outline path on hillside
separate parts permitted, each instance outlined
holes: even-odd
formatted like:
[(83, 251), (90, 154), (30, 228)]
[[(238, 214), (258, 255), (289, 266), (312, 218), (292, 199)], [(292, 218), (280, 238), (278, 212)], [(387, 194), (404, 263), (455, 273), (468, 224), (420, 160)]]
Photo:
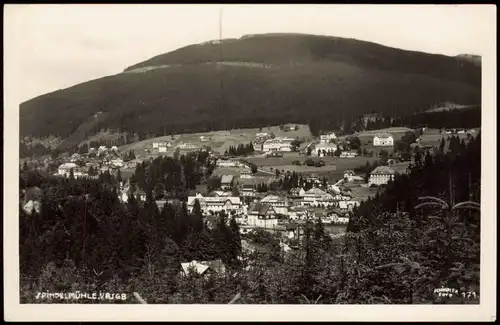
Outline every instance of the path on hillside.
[[(270, 175), (276, 176), (275, 172), (272, 172), (261, 168), (257, 168), (257, 171), (260, 172)], [(252, 157), (249, 158), (263, 158), (267, 157), (268, 152), (264, 152), (264, 153), (256, 155), (255, 155)]]
[(274, 172), (269, 171), (262, 169), (258, 168), (257, 170), (258, 172), (262, 172), (270, 175), (276, 176), (276, 173)]

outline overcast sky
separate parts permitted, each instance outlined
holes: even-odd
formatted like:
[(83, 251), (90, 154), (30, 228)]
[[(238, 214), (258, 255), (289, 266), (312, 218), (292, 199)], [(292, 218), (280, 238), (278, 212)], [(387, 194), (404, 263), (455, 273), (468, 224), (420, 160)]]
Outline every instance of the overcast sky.
[(46, 93), (71, 86), (86, 81), (121, 72), (126, 67), (157, 55), (191, 44), (219, 38), (219, 8), (223, 7), (222, 20), (222, 38), (238, 38), (246, 34), (281, 32), (291, 32), (338, 36), (370, 41), (397, 48), (449, 55), (465, 53), (484, 55), (486, 39), (491, 33), (491, 13), (491, 8), (483, 6), (438, 6), (296, 5), (89, 5), (6, 5), (4, 11), (4, 34), (5, 68), (17, 77), (9, 81), (16, 90), (17, 98), (21, 102)]

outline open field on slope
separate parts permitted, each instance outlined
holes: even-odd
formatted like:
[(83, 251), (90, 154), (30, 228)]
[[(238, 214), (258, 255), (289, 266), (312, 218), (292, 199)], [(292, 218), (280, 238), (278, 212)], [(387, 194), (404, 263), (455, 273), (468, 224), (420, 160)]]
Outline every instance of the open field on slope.
[[(419, 143), (422, 145), (428, 145), (439, 146), (440, 143), (442, 138), (449, 139), (447, 138), (451, 136), (451, 134), (447, 134), (444, 132), (440, 133), (438, 129), (426, 129), (421, 137), (421, 141)], [(475, 132), (471, 134), (474, 138), (480, 132), (480, 128), (475, 128), (473, 129)], [(463, 139), (467, 140), (467, 134), (456, 134), (461, 140)]]
[(291, 163), (295, 160), (299, 160), (302, 164), (309, 157), (295, 153), (284, 153), (283, 158), (273, 157), (248, 157), (246, 160), (255, 164), (261, 169), (273, 172), (277, 169), (281, 172), (294, 171), (299, 173), (308, 174), (315, 173), (322, 177), (324, 176), (330, 179), (337, 179), (342, 177), (345, 170), (352, 169), (361, 165), (365, 165), (367, 161), (372, 162), (378, 159), (374, 157), (360, 157), (350, 158), (328, 157), (322, 157), (321, 159), (325, 162), (325, 166), (321, 167), (313, 167), (302, 165), (294, 165)]
[(400, 134), (403, 135), (408, 131), (412, 131), (412, 129), (405, 127), (389, 127), (391, 128), (386, 128), (382, 129), (365, 131), (360, 132), (353, 134), (361, 138), (362, 137), (372, 137), (380, 133), (389, 133), (396, 137), (396, 136)]
[[(375, 134), (382, 133), (388, 133), (393, 135), (395, 143), (401, 139), (407, 131), (413, 131), (412, 129), (404, 127), (393, 127), (384, 129), (365, 131), (356, 133), (352, 135), (359, 137), (363, 149), (370, 151), (372, 151), (377, 155), (381, 150), (385, 150), (391, 153), (394, 151), (394, 147), (373, 147), (373, 138)], [(420, 137), (419, 145), (424, 146), (430, 145), (439, 147), (442, 138), (448, 139), (451, 135), (434, 128), (427, 128)], [(455, 134), (461, 139), (467, 139), (467, 134)], [(474, 128), (473, 136), (476, 136), (480, 132), (480, 128)], [(349, 135), (345, 135), (338, 138), (341, 140), (345, 140)]]
[[(237, 146), (241, 144), (247, 144), (255, 140), (256, 134), (262, 132), (267, 133), (273, 133), (278, 137), (287, 137), (308, 140), (312, 138), (308, 125), (299, 125), (299, 129), (296, 131), (283, 132), (278, 126), (263, 127), (261, 132), (259, 128), (240, 129), (236, 129), (228, 131), (215, 131), (199, 133), (183, 134), (176, 134), (172, 136), (168, 136), (153, 138), (130, 144), (120, 147), (121, 150), (132, 150), (143, 153), (145, 149), (152, 149), (152, 143), (163, 141), (172, 142), (172, 147), (168, 150), (173, 152), (176, 146), (182, 143), (189, 143), (198, 147), (209, 146), (215, 151), (222, 153), (231, 146)], [(208, 142), (202, 142), (200, 136), (211, 137)]]

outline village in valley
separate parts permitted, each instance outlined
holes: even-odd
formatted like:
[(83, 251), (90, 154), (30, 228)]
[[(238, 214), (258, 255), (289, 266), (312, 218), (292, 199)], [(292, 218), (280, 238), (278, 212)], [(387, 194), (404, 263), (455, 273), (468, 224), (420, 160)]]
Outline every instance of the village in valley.
[[(311, 135), (308, 125), (292, 124), (256, 129), (218, 131), (201, 134), (188, 134), (148, 139), (119, 147), (115, 145), (90, 147), (90, 142), (79, 148), (79, 152), (63, 154), (54, 161), (50, 157), (34, 163), (48, 172), (58, 164), (53, 176), (72, 178), (97, 178), (111, 174), (119, 180), (118, 197), (125, 204), (132, 195), (141, 203), (147, 200), (147, 192), (129, 181), (139, 165), (162, 156), (176, 156), (204, 152), (211, 171), (184, 200), (190, 214), (198, 204), (208, 229), (215, 225), (221, 213), (236, 218), (242, 237), (262, 229), (277, 236), (285, 250), (292, 249), (301, 236), (303, 225), (307, 220), (321, 221), (332, 238), (344, 235), (351, 215), (362, 202), (376, 195), (399, 174), (407, 173), (416, 152), (432, 152), (444, 144), (444, 138), (454, 135), (467, 139), (475, 135), (476, 130), (445, 130), (431, 129), (421, 126), (413, 129), (398, 127), (344, 134), (342, 130), (323, 132), (317, 138)], [(180, 198), (169, 195), (160, 186), (154, 188), (154, 199), (160, 210), (167, 203), (180, 202)], [(40, 208), (40, 201), (24, 192), (24, 210), (29, 213)], [(365, 123), (378, 118), (377, 114), (367, 114), (361, 118)], [(244, 248), (255, 249), (245, 241)]]

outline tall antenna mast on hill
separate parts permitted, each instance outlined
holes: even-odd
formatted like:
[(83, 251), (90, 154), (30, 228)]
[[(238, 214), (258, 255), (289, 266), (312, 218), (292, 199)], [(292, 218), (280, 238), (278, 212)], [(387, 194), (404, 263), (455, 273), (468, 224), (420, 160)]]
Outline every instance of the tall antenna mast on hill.
[[(217, 65), (219, 68), (220, 81), (221, 101), (221, 106), (223, 114), (226, 115), (225, 108), (224, 91), (223, 87), (224, 88), (222, 72), (222, 19), (222, 13), (223, 9), (222, 6), (219, 10), (219, 45), (218, 43), (219, 49), (219, 59)], [(224, 130), (227, 130), (227, 119), (224, 118)]]

